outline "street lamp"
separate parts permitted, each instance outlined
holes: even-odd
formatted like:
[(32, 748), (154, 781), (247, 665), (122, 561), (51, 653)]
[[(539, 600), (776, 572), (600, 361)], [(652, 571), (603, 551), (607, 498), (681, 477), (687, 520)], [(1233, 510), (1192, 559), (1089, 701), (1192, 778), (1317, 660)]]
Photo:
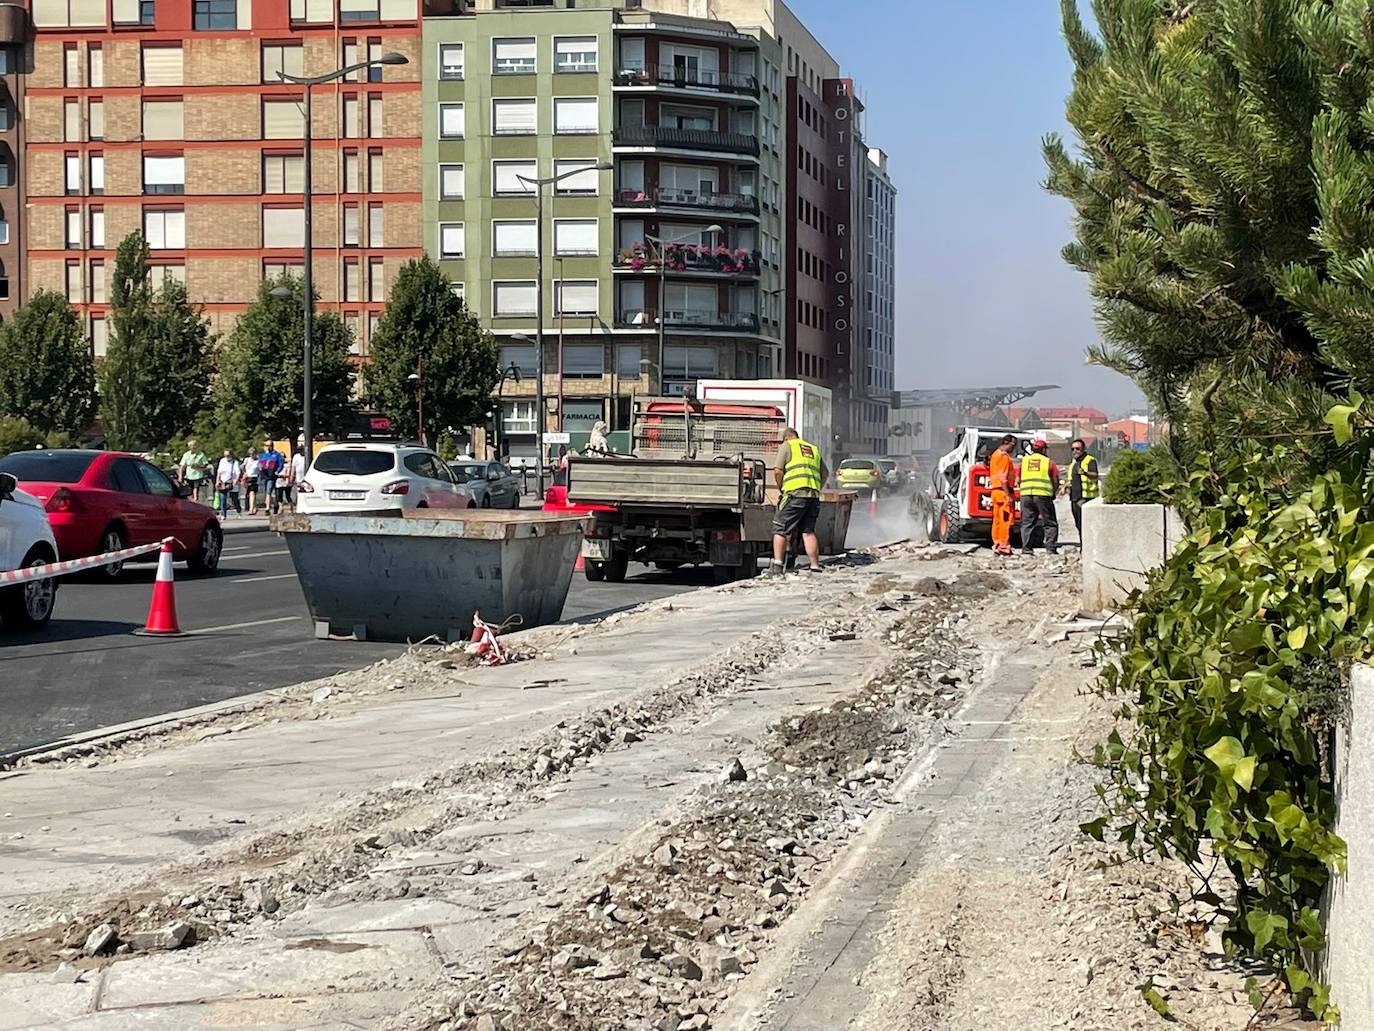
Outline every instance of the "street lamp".
[(308, 464), (313, 454), (313, 372), (312, 327), (313, 318), (312, 247), (313, 188), (312, 175), (313, 128), (312, 115), (312, 87), (340, 79), (356, 71), (376, 65), (404, 65), (410, 63), (404, 55), (396, 52), (388, 52), (375, 59), (360, 62), (316, 76), (295, 76), (279, 70), (276, 74), (282, 82), (303, 86), (305, 99), (303, 140), (304, 146), (304, 301), (303, 427), (304, 451)]
[(424, 390), (423, 361), (422, 357), (417, 359), (417, 371), (407, 376), (407, 380), (416, 384), (417, 388), (417, 432), (419, 443), (425, 447), (425, 442), (423, 422), (423, 402)]
[(521, 373), (516, 363), (513, 359), (507, 368), (503, 369), (498, 383), (496, 416), (493, 423), (496, 459), (501, 460), (500, 439), (501, 420), (504, 412), (502, 398), (504, 384), (507, 378), (513, 378), (517, 384), (521, 382)]
[(646, 234), (646, 240), (657, 244), (660, 286), (658, 303), (659, 307), (658, 318), (658, 395), (665, 396), (664, 374), (666, 316), (666, 246), (686, 242), (701, 233), (725, 233), (723, 227), (717, 224), (712, 224), (694, 234), (686, 234), (667, 240)]
[[(552, 176), (539, 178), (516, 175), (517, 179), (529, 186), (534, 187), (536, 195), (536, 351), (536, 406), (537, 414), (536, 435), (538, 457), (537, 482), (540, 498), (544, 492), (544, 429), (546, 422), (544, 385), (545, 381), (544, 338), (544, 237), (543, 210), (544, 188), (571, 176), (584, 173), (588, 169), (575, 169)], [(614, 165), (609, 162), (598, 162), (592, 169), (598, 171), (613, 170)], [(516, 334), (515, 339), (529, 339), (523, 334)]]

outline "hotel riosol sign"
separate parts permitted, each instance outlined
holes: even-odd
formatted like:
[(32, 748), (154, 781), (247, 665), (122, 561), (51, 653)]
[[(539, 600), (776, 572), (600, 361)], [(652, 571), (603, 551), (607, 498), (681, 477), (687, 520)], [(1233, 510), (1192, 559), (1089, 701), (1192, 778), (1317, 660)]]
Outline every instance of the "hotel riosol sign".
[(855, 151), (855, 104), (852, 79), (830, 79), (823, 82), (824, 100), (827, 111), (827, 145), (830, 167), (830, 211), (837, 213), (831, 225), (829, 249), (831, 309), (832, 315), (830, 329), (838, 367), (834, 372), (838, 379), (847, 382), (851, 375), (854, 310), (852, 225), (851, 220), (854, 208), (852, 162)]

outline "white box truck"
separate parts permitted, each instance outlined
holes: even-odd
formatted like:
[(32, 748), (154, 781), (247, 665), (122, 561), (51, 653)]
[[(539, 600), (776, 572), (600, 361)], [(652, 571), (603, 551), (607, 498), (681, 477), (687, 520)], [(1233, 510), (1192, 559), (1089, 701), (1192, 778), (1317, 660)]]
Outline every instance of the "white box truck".
[(738, 380), (704, 379), (697, 382), (697, 397), (704, 402), (764, 403), (777, 406), (783, 411), (789, 425), (803, 437), (821, 448), (823, 455), (832, 467), (836, 464), (833, 456), (832, 392), (827, 388), (799, 380)]

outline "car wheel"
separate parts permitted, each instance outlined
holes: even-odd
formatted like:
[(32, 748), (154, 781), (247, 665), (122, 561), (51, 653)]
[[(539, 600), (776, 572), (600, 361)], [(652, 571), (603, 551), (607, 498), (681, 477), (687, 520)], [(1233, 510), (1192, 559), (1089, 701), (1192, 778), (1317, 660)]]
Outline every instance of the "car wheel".
[[(127, 540), (122, 530), (116, 526), (109, 526), (101, 535), (98, 553), (103, 554), (122, 550), (128, 547)], [(92, 574), (103, 581), (115, 581), (120, 577), (124, 568), (124, 562), (118, 562), (96, 568)]]
[(222, 532), (218, 526), (208, 522), (202, 532), (199, 547), (187, 560), (188, 569), (199, 575), (215, 575), (223, 552)]
[[(0, 591), (0, 615), (8, 625), (22, 629), (37, 630), (47, 626), (53, 614), (58, 586), (56, 577), (33, 581)], [(44, 565), (54, 560), (52, 555), (44, 549), (34, 548), (25, 557), (20, 568), (27, 568)]]

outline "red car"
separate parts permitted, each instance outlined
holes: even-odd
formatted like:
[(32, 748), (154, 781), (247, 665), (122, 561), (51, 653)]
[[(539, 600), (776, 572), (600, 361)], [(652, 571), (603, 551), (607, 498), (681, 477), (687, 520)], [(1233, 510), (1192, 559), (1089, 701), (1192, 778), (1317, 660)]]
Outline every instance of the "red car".
[[(211, 508), (186, 499), (187, 488), (180, 488), (159, 469), (135, 455), (89, 450), (37, 450), (12, 453), (0, 459), (0, 471), (14, 474), (22, 489), (43, 501), (62, 560), (85, 557), (175, 538), (174, 558), (186, 562), (192, 572), (208, 575), (216, 572), (222, 552), (222, 528)], [(102, 575), (114, 580), (122, 570), (122, 563), (99, 568)], [(157, 559), (154, 551), (146, 559)]]

